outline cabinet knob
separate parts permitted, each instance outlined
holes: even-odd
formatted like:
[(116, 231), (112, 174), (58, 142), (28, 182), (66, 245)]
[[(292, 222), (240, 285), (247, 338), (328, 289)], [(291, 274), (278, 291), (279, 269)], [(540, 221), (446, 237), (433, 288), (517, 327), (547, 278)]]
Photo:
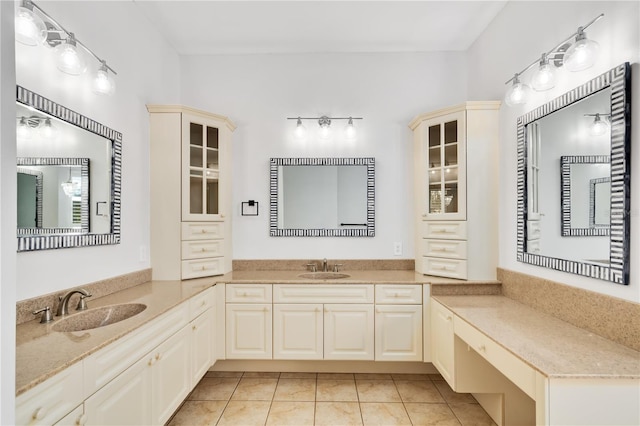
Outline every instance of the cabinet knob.
[(200, 306), (205, 306), (206, 304), (206, 300), (204, 300), (202, 301)]
[(201, 270), (204, 270), (202, 271), (206, 270), (206, 266), (203, 265), (201, 268)]
[(399, 295), (397, 292), (393, 294), (393, 297), (399, 297)]
[(480, 344), (482, 345), (479, 345), (478, 349), (480, 350), (478, 351), (485, 352), (486, 350), (486, 346), (484, 344)]
[(203, 247), (201, 250), (202, 252), (206, 252), (206, 248)]
[(447, 321), (451, 321), (452, 319), (453, 318), (449, 315), (447, 315), (446, 318)]
[(159, 361), (162, 359), (162, 355), (161, 353), (157, 353), (155, 357), (156, 360)]
[(75, 424), (78, 426), (84, 426), (87, 420), (87, 418), (85, 414), (83, 413), (77, 418)]
[(225, 215), (224, 214), (220, 214), (220, 218), (225, 218)]
[(43, 407), (38, 407), (34, 412), (32, 416), (33, 420), (41, 420), (45, 417), (47, 413), (47, 409)]
[(192, 329), (194, 332), (197, 328), (197, 326), (195, 325), (194, 326), (193, 324)]
[(318, 306), (315, 310), (315, 312), (320, 312), (321, 310)]
[(204, 229), (201, 229), (201, 233), (207, 233), (206, 229), (202, 228)]
[(156, 361), (155, 358), (151, 357), (153, 358), (150, 358), (148, 362), (148, 366), (152, 366), (154, 365)]
[(376, 308), (376, 313), (380, 313), (381, 312), (379, 308)]
[(263, 311), (266, 312), (270, 311), (269, 310), (269, 308), (268, 307), (264, 307)]
[(324, 310), (324, 312), (328, 313), (329, 311), (329, 309), (325, 307)]

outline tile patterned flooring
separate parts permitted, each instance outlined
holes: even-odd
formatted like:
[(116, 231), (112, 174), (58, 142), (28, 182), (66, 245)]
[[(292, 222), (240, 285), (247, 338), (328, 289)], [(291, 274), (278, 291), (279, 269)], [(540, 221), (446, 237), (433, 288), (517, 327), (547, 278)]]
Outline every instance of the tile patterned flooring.
[(233, 372), (208, 372), (192, 392), (170, 421), (168, 426), (225, 425), (247, 426), (252, 425), (317, 425), (456, 425), (460, 426), (477, 425), (496, 425), (471, 395), (453, 392), (439, 374), (380, 374)]

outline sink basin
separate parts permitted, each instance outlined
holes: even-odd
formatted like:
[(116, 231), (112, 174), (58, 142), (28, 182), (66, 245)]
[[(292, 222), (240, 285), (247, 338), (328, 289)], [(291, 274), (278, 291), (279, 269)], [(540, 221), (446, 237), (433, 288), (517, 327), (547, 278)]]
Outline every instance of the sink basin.
[(347, 278), (351, 275), (337, 272), (310, 272), (308, 273), (304, 273), (297, 276), (304, 278), (311, 279), (326, 280)]
[(132, 303), (130, 304), (122, 304), (90, 309), (59, 320), (53, 325), (52, 330), (60, 332), (70, 332), (86, 330), (97, 328), (116, 323), (129, 318), (142, 312), (148, 307), (144, 304)]

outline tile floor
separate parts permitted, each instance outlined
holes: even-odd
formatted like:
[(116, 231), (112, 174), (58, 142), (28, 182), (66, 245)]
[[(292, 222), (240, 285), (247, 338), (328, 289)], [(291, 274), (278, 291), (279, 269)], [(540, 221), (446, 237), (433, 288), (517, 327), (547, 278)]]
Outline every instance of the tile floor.
[(240, 426), (259, 425), (439, 425), (496, 425), (470, 394), (454, 393), (440, 375), (424, 374), (364, 374), (302, 373), (208, 372), (169, 422), (168, 426), (189, 425), (236, 425)]

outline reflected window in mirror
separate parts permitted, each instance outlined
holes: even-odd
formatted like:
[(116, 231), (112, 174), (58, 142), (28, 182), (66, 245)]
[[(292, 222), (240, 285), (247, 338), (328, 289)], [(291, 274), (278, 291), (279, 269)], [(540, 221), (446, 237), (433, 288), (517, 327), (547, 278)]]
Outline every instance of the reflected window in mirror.
[(270, 236), (314, 236), (371, 237), (375, 235), (375, 171), (373, 158), (271, 158), (270, 163)]
[[(518, 118), (518, 245), (517, 258), (521, 262), (628, 285), (629, 278), (630, 146), (630, 65), (624, 64), (609, 71)], [(594, 133), (591, 129), (596, 116), (607, 121), (607, 131)]]
[(17, 86), (16, 99), (17, 138), (16, 143), (18, 182), (18, 251), (26, 251), (111, 244), (120, 243), (120, 220), (121, 152), (122, 134), (87, 117), (69, 109), (23, 87)]

